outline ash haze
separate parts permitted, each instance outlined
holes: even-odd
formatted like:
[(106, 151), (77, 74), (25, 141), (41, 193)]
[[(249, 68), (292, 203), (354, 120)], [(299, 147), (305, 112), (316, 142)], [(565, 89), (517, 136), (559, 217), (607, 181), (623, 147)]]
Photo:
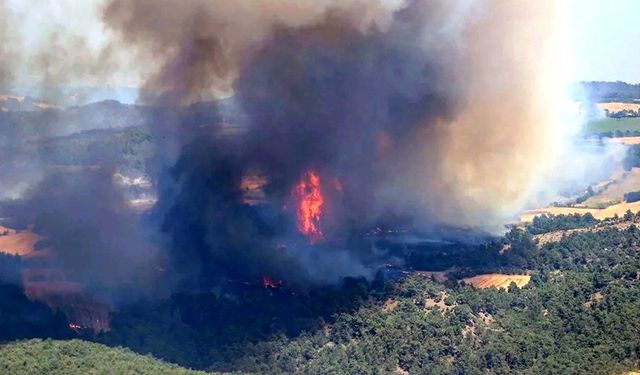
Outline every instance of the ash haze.
[[(605, 157), (577, 153), (571, 140), (581, 122), (567, 111), (572, 62), (569, 23), (570, 5), (553, 1), (409, 1), (331, 0), (301, 2), (297, 0), (141, 1), (112, 0), (80, 3), (70, 1), (26, 3), (4, 0), (1, 25), (6, 40), (0, 59), (3, 86), (35, 85), (47, 100), (66, 96), (65, 85), (95, 85), (135, 86), (140, 89), (137, 102), (152, 113), (146, 118), (158, 148), (147, 161), (159, 199), (144, 230), (135, 225), (109, 226), (83, 235), (103, 240), (111, 235), (130, 239), (148, 254), (158, 246), (166, 251), (174, 284), (187, 288), (209, 287), (226, 276), (255, 277), (265, 272), (300, 283), (333, 283), (345, 276), (369, 276), (388, 255), (365, 243), (354, 244), (352, 234), (365, 232), (391, 217), (403, 218), (419, 231), (442, 226), (466, 228), (497, 234), (525, 208), (550, 202), (567, 189), (586, 185), (608, 172), (607, 162), (617, 157), (617, 148), (605, 148)], [(318, 174), (327, 198), (318, 225), (323, 228), (323, 242), (309, 244), (297, 229), (291, 192), (304, 175)], [(41, 200), (53, 186), (42, 186), (53, 179), (43, 177), (40, 185), (25, 189), (25, 194), (10, 205), (13, 214), (28, 213), (26, 220), (38, 220)], [(248, 207), (239, 189), (246, 177), (264, 176), (262, 207)], [(121, 213), (121, 205), (108, 199), (93, 208), (68, 205), (68, 210), (85, 210), (112, 221)], [(231, 121), (213, 100), (222, 98), (239, 114), (232, 125), (241, 131), (237, 137), (220, 137)], [(204, 106), (219, 114), (217, 123), (204, 123), (195, 109)], [(69, 225), (77, 225), (79, 215), (67, 211)], [(122, 245), (106, 241), (102, 253)], [(60, 198), (73, 200), (73, 192)], [(74, 247), (60, 241), (65, 250)], [(144, 241), (157, 238), (153, 246)], [(107, 187), (104, 194), (115, 197)], [(103, 207), (113, 202), (113, 210)]]

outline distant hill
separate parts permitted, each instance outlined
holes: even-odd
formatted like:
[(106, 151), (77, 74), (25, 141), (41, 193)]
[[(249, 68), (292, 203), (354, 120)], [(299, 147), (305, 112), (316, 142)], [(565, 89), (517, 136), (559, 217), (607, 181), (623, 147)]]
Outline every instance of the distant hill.
[(217, 102), (206, 102), (196, 103), (187, 107), (159, 107), (124, 104), (114, 100), (107, 100), (80, 106), (64, 108), (52, 107), (30, 98), (22, 98), (4, 95), (0, 95), (0, 146), (7, 145), (15, 145), (16, 141), (21, 142), (38, 140), (65, 136), (94, 130), (117, 129), (136, 127), (143, 127), (164, 122), (171, 121), (171, 126), (182, 124), (199, 127), (220, 124), (235, 124), (243, 121), (242, 111), (234, 105), (233, 100), (221, 100)]
[(631, 84), (621, 81), (613, 82), (592, 81), (588, 82), (580, 82), (573, 85), (572, 90), (573, 95), (576, 100), (582, 100), (586, 99), (592, 102), (640, 102), (640, 84)]
[(34, 140), (49, 137), (63, 136), (89, 130), (98, 129), (123, 128), (145, 124), (145, 109), (134, 106), (122, 104), (116, 101), (105, 101), (80, 107), (72, 107), (68, 109), (54, 108), (47, 108), (35, 111), (8, 111), (0, 112), (0, 140), (13, 140), (18, 139), (22, 141)]
[(49, 340), (29, 340), (0, 346), (0, 373), (15, 375), (37, 375), (41, 374), (56, 375), (115, 374), (123, 375), (130, 374), (142, 375), (147, 374), (157, 375), (161, 374), (182, 375), (212, 374), (204, 372), (188, 370), (162, 361), (149, 356), (143, 356), (122, 348), (112, 348), (99, 344), (78, 340), (63, 341)]

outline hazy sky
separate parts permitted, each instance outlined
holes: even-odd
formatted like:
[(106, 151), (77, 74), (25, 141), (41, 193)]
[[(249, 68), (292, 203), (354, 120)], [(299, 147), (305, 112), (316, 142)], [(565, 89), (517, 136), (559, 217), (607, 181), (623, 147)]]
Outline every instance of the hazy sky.
[(640, 83), (640, 0), (572, 0), (569, 17), (573, 34), (573, 49), (575, 68), (575, 80), (602, 80), (611, 81), (620, 80), (632, 83)]
[[(567, 5), (566, 13), (569, 49), (574, 61), (567, 73), (573, 75), (567, 80), (605, 80), (610, 81), (621, 80), (640, 84), (640, 0), (558, 0)], [(33, 0), (29, 1), (17, 0), (5, 0), (8, 7), (13, 13), (14, 31), (21, 35), (24, 50), (35, 50), (49, 42), (43, 36), (62, 30), (67, 33), (88, 38), (91, 48), (98, 50), (109, 38), (109, 32), (99, 20), (99, 5), (103, 0)], [(106, 84), (113, 86), (135, 87), (140, 81), (138, 75), (131, 71), (118, 71), (109, 78), (109, 82), (96, 83), (92, 85)], [(29, 71), (17, 72), (23, 83), (29, 80)], [(475, 0), (458, 0), (460, 4), (473, 4)], [(403, 0), (385, 0), (397, 4)], [(521, 1), (519, 0), (497, 0), (501, 1)], [(88, 82), (85, 77), (83, 84)]]

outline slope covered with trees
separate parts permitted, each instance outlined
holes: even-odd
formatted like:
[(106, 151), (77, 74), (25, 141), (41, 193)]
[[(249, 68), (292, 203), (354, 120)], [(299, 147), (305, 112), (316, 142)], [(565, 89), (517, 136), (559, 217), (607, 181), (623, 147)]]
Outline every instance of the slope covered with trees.
[[(347, 280), (338, 288), (296, 290), (267, 288), (260, 285), (239, 287), (234, 292), (175, 295), (165, 300), (142, 302), (124, 307), (113, 315), (113, 331), (95, 337), (88, 335), (84, 339), (98, 341), (113, 347), (121, 346), (183, 366), (211, 371), (280, 374), (616, 374), (640, 368), (640, 231), (632, 222), (636, 216), (631, 215), (616, 222), (597, 222), (597, 228), (585, 228), (594, 220), (589, 217), (549, 216), (524, 229), (515, 228), (491, 244), (464, 247), (458, 246), (408, 249), (407, 262), (415, 271), (388, 269), (371, 281)], [(33, 374), (44, 369), (49, 373), (72, 373), (80, 368), (102, 369), (106, 362), (117, 366), (137, 366), (134, 373), (162, 373), (167, 366), (147, 357), (136, 357), (128, 351), (72, 341), (68, 344), (37, 341), (7, 345), (0, 353), (0, 373), (11, 373), (19, 364), (50, 367), (33, 367)], [(512, 285), (506, 289), (479, 289), (463, 283), (462, 278), (482, 273), (531, 274), (530, 283), (522, 288)], [(570, 228), (584, 228), (541, 246), (535, 242), (534, 234)], [(427, 270), (446, 267), (457, 264), (447, 271), (448, 281), (437, 281)], [(131, 367), (115, 367), (124, 370), (115, 373), (127, 373)], [(186, 371), (172, 366), (169, 371)], [(125, 364), (117, 358), (130, 358)]]
[[(406, 373), (413, 374), (614, 374), (638, 367), (640, 352), (640, 231), (633, 225), (623, 231), (612, 227), (571, 234), (558, 241), (538, 246), (531, 233), (586, 226), (593, 218), (550, 217), (525, 231), (513, 228), (500, 242), (472, 249), (433, 250), (435, 254), (422, 254), (421, 263), (424, 269), (435, 256), (443, 264), (456, 262), (460, 267), (449, 272), (449, 281), (436, 283), (428, 273), (416, 272), (397, 278), (379, 279), (371, 283), (356, 279), (338, 291), (318, 291), (302, 296), (293, 296), (285, 291), (256, 291), (235, 299), (205, 295), (176, 298), (169, 302), (123, 313), (114, 321), (114, 331), (100, 339), (113, 345), (120, 343), (141, 352), (151, 351), (172, 361), (211, 370), (242, 371), (255, 373), (362, 374)], [(461, 277), (484, 272), (532, 274), (531, 282), (521, 290), (513, 285), (506, 290), (473, 288), (461, 282)], [(174, 345), (166, 344), (171, 337), (179, 337)]]
[(121, 348), (109, 348), (99, 344), (78, 340), (62, 341), (44, 340), (30, 340), (7, 345), (0, 348), (0, 373), (4, 374), (45, 375), (78, 375), (95, 374), (142, 375), (146, 374), (161, 375), (192, 375), (205, 374), (204, 372), (192, 371), (173, 365), (165, 363), (150, 356), (142, 356)]
[(595, 102), (629, 101), (636, 99), (640, 99), (640, 84), (631, 84), (619, 81), (615, 82), (592, 81), (590, 82), (582, 82), (574, 84), (573, 91), (575, 99), (581, 99), (585, 96)]

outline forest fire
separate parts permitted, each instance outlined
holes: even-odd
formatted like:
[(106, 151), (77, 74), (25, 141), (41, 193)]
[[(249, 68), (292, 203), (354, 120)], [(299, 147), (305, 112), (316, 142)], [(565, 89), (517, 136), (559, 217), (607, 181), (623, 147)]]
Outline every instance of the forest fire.
[(321, 182), (320, 177), (317, 172), (312, 169), (305, 173), (302, 179), (294, 188), (293, 195), (298, 200), (297, 215), (297, 220), (298, 228), (308, 239), (311, 244), (315, 243), (324, 239), (324, 235), (320, 227), (320, 221), (324, 202), (324, 198), (321, 191)]
[(85, 328), (80, 325), (72, 322), (73, 323), (69, 323), (69, 328), (75, 331), (79, 331)]
[(275, 281), (265, 276), (261, 276), (261, 282), (262, 286), (266, 289), (278, 289), (283, 286), (281, 285), (283, 284), (281, 280)]

